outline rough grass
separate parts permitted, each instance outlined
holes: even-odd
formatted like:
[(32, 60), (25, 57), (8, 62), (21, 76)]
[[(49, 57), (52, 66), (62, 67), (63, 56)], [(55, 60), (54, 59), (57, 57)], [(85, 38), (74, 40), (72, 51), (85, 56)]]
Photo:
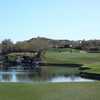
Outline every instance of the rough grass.
[(0, 84), (0, 100), (100, 100), (100, 83), (98, 82), (94, 82), (92, 83), (59, 83), (61, 84), (57, 83), (49, 84), (50, 83), (45, 83), (29, 84), (14, 84), (8, 83)]

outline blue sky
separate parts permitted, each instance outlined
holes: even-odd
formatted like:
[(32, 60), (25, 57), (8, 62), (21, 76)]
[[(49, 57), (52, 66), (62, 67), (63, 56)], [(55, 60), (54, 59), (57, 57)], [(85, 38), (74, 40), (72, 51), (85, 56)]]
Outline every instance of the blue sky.
[(30, 38), (39, 36), (51, 38), (56, 39), (68, 39), (72, 40), (89, 39), (100, 39), (100, 0), (0, 0), (0, 41), (1, 41), (6, 38), (9, 38), (13, 40), (14, 41), (20, 41), (30, 39)]

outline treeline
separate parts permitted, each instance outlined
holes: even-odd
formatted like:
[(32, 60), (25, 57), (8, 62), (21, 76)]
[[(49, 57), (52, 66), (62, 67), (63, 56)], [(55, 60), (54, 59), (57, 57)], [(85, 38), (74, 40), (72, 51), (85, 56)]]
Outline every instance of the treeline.
[(0, 53), (1, 51), (3, 55), (4, 54), (12, 52), (34, 52), (41, 49), (48, 49), (50, 45), (49, 46), (49, 42), (47, 42), (48, 40), (44, 38), (33, 38), (35, 39), (31, 39), (27, 41), (18, 42), (16, 43), (12, 43), (14, 42), (9, 39), (6, 39), (1, 42), (0, 47)]
[(73, 48), (87, 51), (88, 52), (100, 52), (100, 40), (89, 40), (87, 41), (83, 40), (81, 41), (74, 41), (72, 42), (73, 46)]
[(100, 52), (100, 40), (87, 40), (89, 41), (83, 40), (78, 41), (62, 40), (54, 40), (45, 38), (37, 37), (38, 38), (33, 38), (29, 40), (20, 42), (14, 43), (9, 39), (7, 39), (3, 40), (0, 44), (0, 52), (2, 52), (4, 54), (11, 52), (33, 52), (40, 49), (56, 48), (72, 48), (76, 49), (83, 50), (90, 52)]

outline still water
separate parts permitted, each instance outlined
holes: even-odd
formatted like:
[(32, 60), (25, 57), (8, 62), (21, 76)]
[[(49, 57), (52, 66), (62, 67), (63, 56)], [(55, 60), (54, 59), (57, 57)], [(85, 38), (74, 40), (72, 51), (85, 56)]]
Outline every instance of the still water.
[(79, 72), (78, 68), (72, 68), (60, 66), (61, 67), (53, 66), (40, 66), (42, 67), (38, 66), (36, 67), (35, 65), (35, 67), (30, 69), (30, 67), (28, 66), (12, 66), (6, 69), (0, 69), (0, 82), (17, 82), (24, 83), (39, 82), (53, 82), (51, 83), (60, 82), (92, 82), (94, 81), (90, 79), (86, 79), (79, 76)]

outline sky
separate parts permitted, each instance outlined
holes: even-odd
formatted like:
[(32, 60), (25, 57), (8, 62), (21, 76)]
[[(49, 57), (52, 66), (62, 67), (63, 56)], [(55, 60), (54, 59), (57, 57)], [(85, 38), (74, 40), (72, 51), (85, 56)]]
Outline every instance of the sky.
[(0, 41), (4, 40), (5, 39), (10, 39), (13, 41), (20, 41), (27, 40), (31, 38), (38, 37), (45, 37), (55, 39), (63, 39), (76, 40), (87, 39), (85, 40), (92, 39), (100, 39), (100, 0), (0, 0)]

